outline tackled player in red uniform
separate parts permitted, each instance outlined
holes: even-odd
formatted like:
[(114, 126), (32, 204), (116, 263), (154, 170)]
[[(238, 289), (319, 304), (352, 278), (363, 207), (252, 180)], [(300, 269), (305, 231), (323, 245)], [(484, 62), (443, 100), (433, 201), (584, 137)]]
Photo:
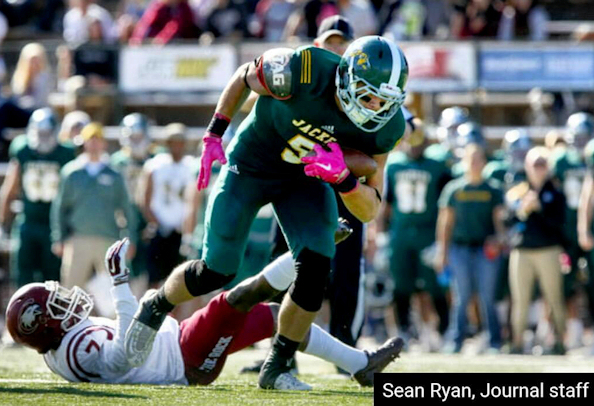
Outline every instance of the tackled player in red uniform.
[[(52, 281), (25, 285), (14, 294), (9, 303), (6, 316), (8, 330), (15, 341), (41, 352), (49, 369), (70, 382), (149, 384), (195, 384), (206, 385), (214, 381), (221, 372), (227, 356), (273, 334), (278, 312), (278, 304), (259, 304), (250, 310), (239, 333), (229, 322), (227, 315), (234, 312), (227, 301), (228, 296), (240, 297), (251, 290), (247, 286), (275, 286), (279, 289), (287, 289), (295, 276), (294, 270), (270, 267), (231, 291), (222, 293), (213, 298), (208, 305), (180, 324), (173, 318), (167, 317), (156, 335), (151, 352), (143, 364), (137, 368), (128, 361), (124, 346), (124, 335), (139, 305), (128, 286), (129, 272), (124, 260), (129, 243), (127, 239), (112, 244), (106, 255), (106, 266), (110, 273), (113, 285), (111, 291), (117, 315), (116, 320), (89, 316), (93, 306), (93, 300), (80, 288), (67, 289)], [(370, 386), (373, 381), (373, 373), (381, 371), (392, 359), (391, 354), (385, 350), (379, 352), (379, 361), (369, 365), (369, 354), (341, 343), (313, 324), (299, 350), (334, 363), (352, 373), (361, 386)]]

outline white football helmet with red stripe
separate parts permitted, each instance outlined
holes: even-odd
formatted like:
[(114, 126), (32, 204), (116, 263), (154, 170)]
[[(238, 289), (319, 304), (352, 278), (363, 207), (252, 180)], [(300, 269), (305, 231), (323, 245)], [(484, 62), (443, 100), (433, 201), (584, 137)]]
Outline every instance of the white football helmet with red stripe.
[(58, 282), (48, 281), (44, 283), (30, 283), (20, 288), (10, 299), (6, 314), (6, 322), (8, 330), (15, 342), (31, 347), (41, 353), (45, 353), (52, 349), (57, 349), (66, 333), (87, 319), (93, 307), (93, 302), (89, 295), (79, 287), (68, 289), (61, 286)]

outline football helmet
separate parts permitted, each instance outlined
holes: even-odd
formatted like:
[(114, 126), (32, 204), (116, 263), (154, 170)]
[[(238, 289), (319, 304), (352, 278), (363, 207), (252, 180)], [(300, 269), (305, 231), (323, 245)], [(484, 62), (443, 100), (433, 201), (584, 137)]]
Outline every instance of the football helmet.
[(486, 144), (480, 124), (473, 122), (466, 122), (457, 127), (457, 142), (458, 146), (463, 148), (470, 144), (478, 144), (482, 147), (486, 147)]
[[(337, 69), (336, 76), (337, 97), (343, 110), (356, 127), (366, 132), (374, 132), (379, 130), (391, 120), (403, 104), (406, 96), (404, 88), (408, 77), (408, 64), (403, 52), (394, 42), (378, 36), (365, 36), (354, 41), (347, 49), (341, 58)], [(383, 100), (380, 109), (376, 111), (363, 106), (362, 101), (367, 100), (371, 94)]]
[(522, 128), (506, 131), (503, 142), (503, 150), (505, 151), (506, 157), (511, 166), (512, 171), (522, 171), (524, 167), (524, 163), (527, 152), (532, 148), (533, 144), (531, 139), (527, 130)]
[(573, 146), (578, 149), (584, 148), (588, 141), (594, 137), (594, 116), (588, 113), (581, 112), (570, 115), (568, 119), (566, 125), (565, 140), (567, 144)]
[(132, 113), (124, 117), (120, 125), (121, 130), (119, 140), (122, 147), (129, 149), (133, 157), (138, 159), (142, 159), (146, 158), (151, 142), (149, 134), (149, 121), (147, 117), (140, 113)]
[(439, 126), (437, 129), (437, 137), (439, 142), (446, 145), (448, 149), (454, 149), (457, 145), (457, 131), (458, 126), (469, 121), (470, 117), (467, 109), (457, 106), (450, 107), (443, 110), (440, 116), (439, 122)]
[(6, 313), (6, 323), (8, 330), (14, 341), (32, 348), (41, 353), (45, 353), (50, 350), (58, 348), (62, 339), (66, 333), (88, 318), (93, 306), (93, 302), (89, 295), (80, 288), (76, 287), (69, 289), (62, 287), (57, 281), (48, 281), (44, 283), (30, 283), (20, 288), (10, 299)]
[(47, 154), (52, 152), (58, 144), (57, 136), (58, 124), (57, 118), (51, 108), (42, 108), (34, 111), (29, 119), (26, 131), (28, 145), (31, 149), (36, 151), (41, 154)]

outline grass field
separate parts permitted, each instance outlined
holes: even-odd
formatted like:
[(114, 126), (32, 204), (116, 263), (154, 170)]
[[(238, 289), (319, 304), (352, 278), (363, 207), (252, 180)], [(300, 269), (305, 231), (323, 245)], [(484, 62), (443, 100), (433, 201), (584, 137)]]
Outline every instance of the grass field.
[[(314, 391), (307, 393), (295, 393), (264, 391), (256, 389), (256, 375), (239, 375), (239, 369), (264, 357), (264, 350), (247, 350), (231, 356), (222, 375), (213, 385), (205, 387), (105, 385), (93, 384), (71, 384), (50, 373), (40, 356), (33, 351), (21, 348), (0, 348), (0, 405), (34, 406), (53, 405), (63, 406), (70, 405), (226, 405), (242, 406), (255, 405), (370, 405), (374, 402), (372, 389), (363, 389), (351, 381), (334, 374), (334, 368), (329, 364), (309, 356), (299, 355), (298, 360), (302, 379), (313, 385)], [(405, 354), (387, 369), (391, 372), (594, 372), (594, 358), (580, 355), (561, 357), (536, 357), (500, 355), (473, 356)]]

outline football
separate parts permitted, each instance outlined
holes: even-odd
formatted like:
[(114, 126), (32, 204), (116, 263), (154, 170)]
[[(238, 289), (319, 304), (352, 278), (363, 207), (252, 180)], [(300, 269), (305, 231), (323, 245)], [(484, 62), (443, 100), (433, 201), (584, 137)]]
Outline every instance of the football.
[(346, 164), (350, 171), (357, 177), (368, 177), (374, 174), (377, 170), (377, 163), (373, 158), (366, 154), (360, 151), (354, 149), (348, 148), (342, 148), (343, 153)]

